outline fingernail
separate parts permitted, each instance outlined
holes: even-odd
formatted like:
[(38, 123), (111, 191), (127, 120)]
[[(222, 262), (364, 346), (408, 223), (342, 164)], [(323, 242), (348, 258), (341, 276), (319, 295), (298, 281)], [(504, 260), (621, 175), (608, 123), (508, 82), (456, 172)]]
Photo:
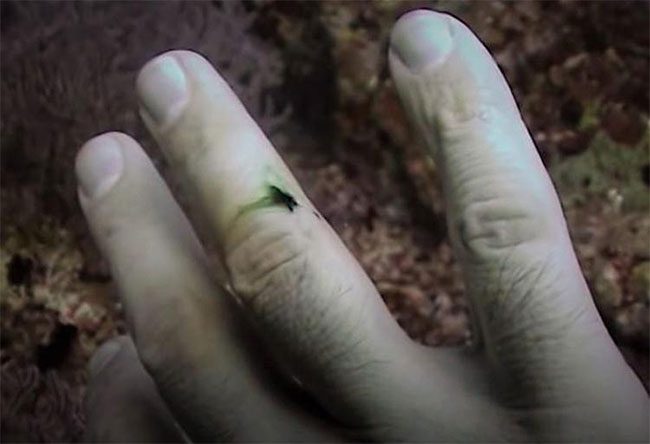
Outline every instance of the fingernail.
[(450, 31), (447, 16), (433, 11), (425, 10), (417, 10), (408, 13), (401, 17), (396, 24), (391, 35), (391, 49), (408, 68), (413, 71), (418, 71), (429, 65), (442, 60), (452, 51), (453, 41)]
[(146, 64), (138, 76), (136, 87), (141, 104), (147, 113), (157, 125), (162, 125), (176, 119), (182, 112), (188, 100), (189, 92), (187, 80), (183, 70), (173, 55), (163, 55)]
[(90, 361), (89, 368), (91, 374), (97, 374), (113, 359), (122, 348), (122, 344), (117, 340), (113, 339), (105, 343), (95, 352)]
[(108, 134), (104, 134), (94, 138), (85, 144), (78, 154), (75, 167), (77, 177), (80, 188), (85, 197), (92, 199), (100, 197), (108, 192), (118, 180), (122, 173), (123, 167), (123, 159), (119, 143), (115, 138)]

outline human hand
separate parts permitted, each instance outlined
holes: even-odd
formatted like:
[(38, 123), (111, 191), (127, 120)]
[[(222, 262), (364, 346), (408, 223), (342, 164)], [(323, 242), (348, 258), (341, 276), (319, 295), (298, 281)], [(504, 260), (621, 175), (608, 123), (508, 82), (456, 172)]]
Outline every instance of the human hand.
[(485, 48), (463, 24), (447, 15), (418, 10), (402, 17), (393, 30), (389, 55), (390, 69), (404, 105), (442, 173), (451, 241), (463, 271), (479, 339), (476, 349), (429, 349), (413, 343), (396, 324), (367, 276), (305, 195), (276, 152), (225, 83), (204, 58), (187, 51), (171, 51), (146, 64), (136, 81), (143, 119), (186, 186), (221, 260), (218, 273), (210, 264), (190, 224), (141, 147), (131, 138), (121, 133), (106, 133), (88, 142), (79, 153), (76, 166), (81, 204), (95, 239), (109, 261), (123, 301), (132, 338), (123, 337), (105, 344), (93, 358), (87, 402), (89, 439), (120, 441), (181, 441), (185, 433), (191, 440), (285, 441), (352, 440), (411, 441), (648, 441), (648, 399), (645, 390), (621, 357), (597, 313), (573, 251), (558, 199), (503, 77)]

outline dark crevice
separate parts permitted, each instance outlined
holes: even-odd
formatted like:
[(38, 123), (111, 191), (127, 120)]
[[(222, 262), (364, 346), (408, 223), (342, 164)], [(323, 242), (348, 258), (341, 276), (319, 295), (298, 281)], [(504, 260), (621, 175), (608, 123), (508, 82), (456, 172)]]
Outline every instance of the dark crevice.
[(643, 182), (647, 185), (645, 186), (650, 186), (650, 164), (645, 164), (641, 169), (641, 175)]
[(38, 368), (42, 371), (60, 367), (63, 363), (71, 350), (78, 331), (76, 327), (70, 325), (58, 324), (52, 336), (50, 343), (46, 345), (39, 345), (36, 351), (36, 359)]
[(7, 279), (10, 285), (18, 286), (19, 285), (29, 285), (31, 280), (31, 275), (34, 265), (32, 259), (15, 254), (6, 266), (7, 268)]

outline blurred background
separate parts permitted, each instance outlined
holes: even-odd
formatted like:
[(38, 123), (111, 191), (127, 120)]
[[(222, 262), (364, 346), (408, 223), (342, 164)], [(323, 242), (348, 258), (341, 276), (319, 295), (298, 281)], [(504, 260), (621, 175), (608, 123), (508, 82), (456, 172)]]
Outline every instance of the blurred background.
[(126, 330), (108, 267), (93, 246), (77, 202), (73, 167), (75, 152), (89, 137), (108, 130), (125, 131), (140, 140), (174, 188), (175, 182), (137, 115), (134, 82), (137, 71), (149, 58), (170, 48), (199, 50), (220, 70), (277, 147), (309, 195), (369, 273), (398, 322), (415, 339), (430, 346), (461, 345), (471, 341), (464, 290), (445, 232), (444, 207), (435, 165), (425, 158), (405, 119), (387, 69), (387, 40), (394, 20), (405, 11), (424, 6), (449, 11), (470, 25), (492, 52), (509, 81), (541, 155), (562, 198), (575, 247), (603, 319), (623, 353), (647, 387), (650, 260), (650, 169), (649, 154), (650, 4), (646, 2), (446, 2), (380, 1), (281, 2), (277, 1), (211, 2), (1, 2), (1, 202), (0, 225), (1, 426), (3, 440), (78, 441), (85, 425), (81, 403), (86, 380), (85, 364), (99, 343)]

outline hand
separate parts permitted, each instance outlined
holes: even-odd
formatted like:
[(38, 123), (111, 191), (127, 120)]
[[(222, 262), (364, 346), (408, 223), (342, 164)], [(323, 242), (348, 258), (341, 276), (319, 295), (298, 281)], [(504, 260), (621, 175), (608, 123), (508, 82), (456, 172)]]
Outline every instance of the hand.
[(424, 348), (411, 341), (395, 323), (368, 277), (315, 209), (276, 152), (227, 85), (204, 58), (188, 51), (171, 51), (145, 65), (137, 81), (142, 116), (195, 203), (201, 224), (220, 254), (217, 268), (210, 265), (195, 232), (145, 153), (132, 138), (120, 133), (106, 133), (88, 142), (79, 153), (76, 166), (82, 206), (94, 236), (109, 261), (125, 307), (132, 340), (124, 336), (103, 346), (92, 360), (88, 400), (88, 439), (123, 441), (204, 440), (274, 441), (363, 440), (402, 441), (648, 441), (648, 395), (622, 358), (599, 318), (573, 251), (559, 202), (505, 80), (485, 48), (462, 23), (445, 14), (417, 10), (402, 17), (393, 29), (389, 54), (391, 71), (403, 103), (442, 172), (451, 241), (463, 270), (480, 341), (474, 350)]

